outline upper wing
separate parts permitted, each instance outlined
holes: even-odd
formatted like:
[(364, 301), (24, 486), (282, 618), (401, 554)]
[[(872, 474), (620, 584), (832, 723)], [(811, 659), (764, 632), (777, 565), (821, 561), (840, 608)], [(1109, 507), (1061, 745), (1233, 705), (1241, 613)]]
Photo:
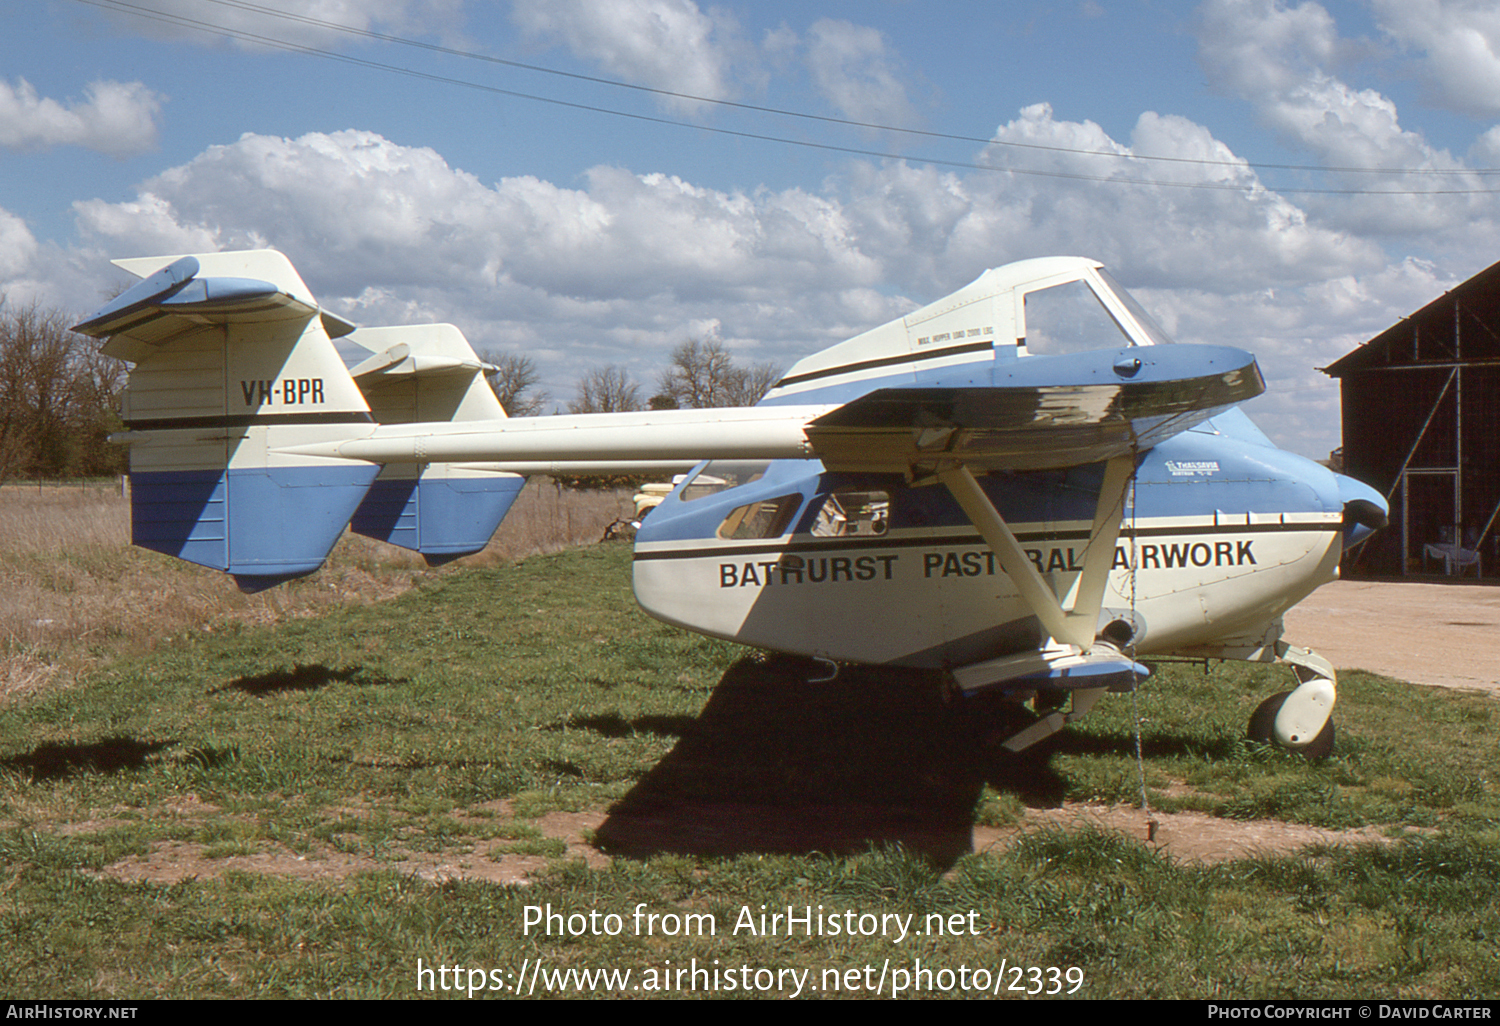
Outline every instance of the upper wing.
[[(335, 338), (353, 331), (354, 325), (319, 308), (284, 254), (267, 250), (116, 261), (120, 265), (144, 278), (73, 329), (82, 333), (110, 339), (103, 352), (136, 363), (150, 355), (154, 346), (164, 345), (183, 334), (208, 324), (284, 322), (290, 327), (303, 324), (317, 313), (328, 337)], [(161, 266), (161, 259), (171, 259), (167, 266)], [(147, 274), (144, 267), (160, 268)]]
[(496, 423), (381, 425), (352, 438), (296, 447), (287, 451), (383, 462), (423, 459), (490, 462), (523, 472), (528, 465), (608, 460), (621, 464), (657, 460), (817, 458), (832, 470), (903, 473), (914, 477), (960, 463), (977, 471), (1042, 469), (1101, 462), (1130, 451), (1147, 449), (1228, 407), (1260, 394), (1265, 386), (1253, 357), (1241, 350), (1203, 346), (1164, 346), (1025, 359), (1012, 375), (1025, 379), (997, 386), (962, 385), (879, 389), (842, 404), (778, 405), (749, 408), (555, 416)]
[(1265, 385), (1252, 355), (1236, 349), (1200, 346), (1156, 346), (1053, 357), (1035, 357), (1020, 361), (1017, 373), (1035, 380), (990, 387), (972, 386), (883, 388), (860, 397), (807, 424), (806, 433), (814, 451), (830, 469), (864, 471), (914, 470), (962, 463), (977, 471), (1045, 469), (1101, 462), (1130, 451), (1147, 449), (1233, 405), (1261, 394)]

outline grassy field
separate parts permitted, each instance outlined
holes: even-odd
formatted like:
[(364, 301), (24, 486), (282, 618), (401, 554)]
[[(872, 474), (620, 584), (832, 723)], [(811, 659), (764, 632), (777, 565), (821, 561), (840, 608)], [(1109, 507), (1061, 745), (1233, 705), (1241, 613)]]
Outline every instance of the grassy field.
[[(929, 676), (848, 670), (827, 682), (820, 667), (758, 656), (650, 621), (632, 603), (627, 546), (596, 545), (519, 560), (496, 554), (436, 575), (391, 568), (345, 543), (331, 569), (278, 596), (163, 608), (172, 592), (217, 588), (204, 574), (122, 549), (119, 540), (58, 552), (39, 542), (3, 555), (7, 582), (33, 577), (32, 620), (73, 608), (57, 595), (120, 587), (124, 621), (77, 606), (75, 626), (113, 622), (86, 640), (23, 631), (24, 610), (9, 610), (12, 649), (50, 668), (54, 650), (72, 662), (0, 709), (0, 993), (17, 997), (381, 997), (779, 995), (1178, 997), (1490, 997), (1500, 991), (1500, 807), (1493, 699), (1343, 674), (1337, 756), (1316, 765), (1240, 740), (1251, 708), (1285, 683), (1277, 670), (1164, 668), (1138, 695), (1113, 697), (1037, 759), (1005, 763), (984, 748), (985, 709), (949, 703)], [(1267, 818), (1334, 829), (1376, 825), (1378, 841), (1213, 863), (1174, 860), (1115, 833), (1027, 831), (1014, 842), (972, 852), (975, 829), (1018, 823), (1035, 804), (1137, 801), (1136, 710), (1152, 807), (1239, 822)]]
[(231, 579), (156, 553), (130, 547), (129, 505), (118, 482), (86, 482), (59, 487), (10, 483), (0, 488), (0, 703), (71, 684), (80, 673), (118, 656), (145, 652), (185, 631), (217, 630), (231, 624), (270, 624), (348, 605), (383, 601), (423, 581), (463, 568), (503, 565), (522, 557), (599, 541), (607, 524), (634, 511), (629, 491), (571, 493), (539, 478), (529, 482), (487, 549), (444, 571), (428, 570), (418, 555), (346, 533), (319, 574), (257, 595), (240, 594)]

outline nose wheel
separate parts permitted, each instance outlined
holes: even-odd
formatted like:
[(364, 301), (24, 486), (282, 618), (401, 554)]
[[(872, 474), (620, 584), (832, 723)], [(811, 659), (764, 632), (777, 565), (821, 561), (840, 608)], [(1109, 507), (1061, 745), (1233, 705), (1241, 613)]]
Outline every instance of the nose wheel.
[(1308, 759), (1323, 759), (1331, 755), (1335, 742), (1335, 729), (1332, 719), (1328, 719), (1311, 741), (1304, 745), (1291, 746), (1282, 744), (1276, 737), (1274, 727), (1277, 716), (1294, 692), (1282, 692), (1268, 698), (1258, 706), (1250, 718), (1247, 734), (1249, 740), (1264, 744), (1273, 744), (1301, 755)]
[(1253, 663), (1278, 663), (1289, 667), (1298, 684), (1295, 690), (1278, 693), (1261, 702), (1250, 718), (1247, 734), (1250, 740), (1279, 747), (1311, 759), (1324, 759), (1332, 753), (1336, 736), (1331, 716), (1336, 703), (1336, 672), (1328, 660), (1308, 649), (1290, 645), (1280, 639), (1283, 623), (1278, 618), (1266, 626), (1264, 634), (1254, 643), (1243, 645), (1214, 645), (1180, 651), (1172, 654), (1223, 659), (1235, 659)]

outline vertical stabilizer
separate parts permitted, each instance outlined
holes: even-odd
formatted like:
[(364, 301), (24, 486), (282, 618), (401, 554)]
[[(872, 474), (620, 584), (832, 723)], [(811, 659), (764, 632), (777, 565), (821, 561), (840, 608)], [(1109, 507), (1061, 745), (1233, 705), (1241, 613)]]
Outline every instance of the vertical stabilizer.
[[(420, 552), (432, 566), (484, 549), (524, 484), (524, 477), (453, 463), (391, 463), (384, 468), (353, 517), (351, 528), (362, 535)], [(494, 368), (482, 362), (459, 330), (448, 324), (363, 328), (348, 338), (374, 354), (351, 371), (380, 424), (502, 420), (506, 415), (483, 375)]]
[(122, 410), (129, 432), (115, 439), (130, 445), (133, 541), (140, 546), (231, 573), (245, 590), (256, 590), (318, 569), (380, 469), (362, 461), (278, 454), (276, 447), (343, 437), (371, 421), (368, 406), (330, 340), (353, 326), (320, 310), (286, 257), (274, 250), (121, 261), (120, 265), (145, 279), (74, 329), (107, 340), (102, 351), (132, 363)]

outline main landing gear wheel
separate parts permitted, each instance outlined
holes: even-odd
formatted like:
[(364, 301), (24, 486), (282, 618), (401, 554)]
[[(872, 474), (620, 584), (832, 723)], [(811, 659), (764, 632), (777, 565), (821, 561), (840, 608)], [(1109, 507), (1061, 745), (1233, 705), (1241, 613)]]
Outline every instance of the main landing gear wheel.
[[(1291, 692), (1282, 692), (1267, 699), (1258, 706), (1250, 718), (1247, 734), (1249, 740), (1264, 744), (1276, 744), (1272, 733), (1276, 717)], [(1323, 759), (1331, 755), (1335, 741), (1335, 729), (1331, 717), (1312, 741), (1305, 746), (1294, 749), (1286, 749), (1309, 759)]]

